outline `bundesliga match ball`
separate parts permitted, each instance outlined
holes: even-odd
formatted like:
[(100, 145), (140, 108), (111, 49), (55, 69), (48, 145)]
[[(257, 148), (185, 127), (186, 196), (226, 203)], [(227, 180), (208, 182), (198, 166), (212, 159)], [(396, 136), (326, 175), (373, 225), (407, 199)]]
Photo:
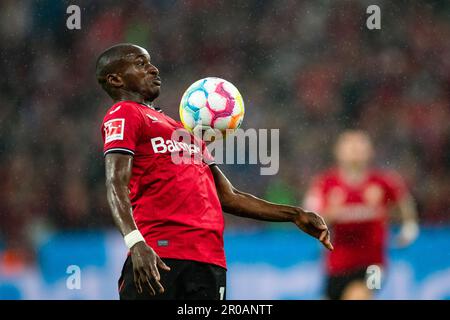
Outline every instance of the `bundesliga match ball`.
[(242, 97), (237, 88), (232, 84), (224, 79), (213, 77), (209, 77), (197, 81), (190, 86), (185, 92), (181, 100), (179, 112), (182, 123), (187, 130), (193, 133), (197, 133), (197, 130), (207, 130), (212, 129), (216, 132), (218, 131), (224, 136), (235, 131), (241, 125), (244, 115), (244, 105)]

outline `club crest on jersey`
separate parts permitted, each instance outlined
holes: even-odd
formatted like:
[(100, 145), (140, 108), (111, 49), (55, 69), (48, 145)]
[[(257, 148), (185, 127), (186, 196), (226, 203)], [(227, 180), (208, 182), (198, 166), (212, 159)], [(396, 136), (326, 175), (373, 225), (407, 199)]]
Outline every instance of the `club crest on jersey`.
[(112, 141), (119, 140), (123, 140), (124, 136), (124, 133), (125, 119), (121, 118), (122, 119), (113, 119), (108, 121), (104, 123), (105, 139), (105, 143), (108, 143)]

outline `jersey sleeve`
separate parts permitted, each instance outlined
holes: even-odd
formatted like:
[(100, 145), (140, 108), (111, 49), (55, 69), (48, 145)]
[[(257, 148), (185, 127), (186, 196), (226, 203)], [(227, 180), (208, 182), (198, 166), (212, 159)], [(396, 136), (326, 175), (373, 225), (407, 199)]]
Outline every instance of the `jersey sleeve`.
[(304, 209), (315, 212), (322, 212), (325, 206), (324, 187), (324, 179), (321, 177), (315, 177), (305, 195), (303, 203)]
[(398, 173), (394, 172), (388, 172), (383, 175), (383, 179), (387, 190), (386, 196), (387, 198), (387, 202), (396, 203), (402, 200), (407, 193), (408, 192), (406, 184), (402, 177)]
[(139, 110), (130, 105), (124, 104), (119, 104), (111, 109), (106, 115), (102, 124), (102, 134), (104, 145), (103, 151), (105, 156), (109, 153), (121, 153), (134, 155), (136, 147), (141, 135), (143, 120)]

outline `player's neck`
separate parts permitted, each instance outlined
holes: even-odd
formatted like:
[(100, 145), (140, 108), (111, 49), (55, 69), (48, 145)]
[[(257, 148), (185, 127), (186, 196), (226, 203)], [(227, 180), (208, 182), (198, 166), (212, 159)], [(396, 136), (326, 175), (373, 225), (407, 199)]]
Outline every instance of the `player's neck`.
[(115, 102), (126, 101), (132, 101), (151, 107), (153, 107), (153, 102), (143, 97), (141, 94), (132, 92), (122, 92), (120, 96), (115, 99)]
[(367, 167), (363, 166), (340, 166), (339, 169), (339, 173), (342, 178), (348, 183), (354, 185), (354, 184), (358, 184), (364, 181), (368, 175), (368, 171)]

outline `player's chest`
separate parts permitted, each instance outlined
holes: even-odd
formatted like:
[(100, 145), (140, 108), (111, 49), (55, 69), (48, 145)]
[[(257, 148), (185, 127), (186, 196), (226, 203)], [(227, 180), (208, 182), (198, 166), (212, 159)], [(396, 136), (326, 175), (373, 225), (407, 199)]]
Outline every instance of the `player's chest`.
[(145, 142), (152, 138), (159, 137), (166, 139), (170, 139), (176, 134), (177, 130), (182, 130), (182, 128), (174, 121), (169, 118), (163, 114), (158, 112), (143, 112), (143, 119), (144, 117), (141, 139)]
[(144, 113), (144, 120), (140, 142), (137, 147), (140, 154), (147, 155), (157, 154), (170, 156), (172, 153), (177, 154), (183, 150), (183, 156), (190, 156), (194, 154), (200, 153), (201, 149), (197, 144), (194, 144), (194, 138), (183, 126), (164, 114), (157, 112), (153, 112), (149, 111)]
[(385, 202), (386, 196), (386, 191), (384, 187), (380, 184), (376, 182), (369, 182), (355, 186), (350, 186), (346, 184), (342, 183), (335, 183), (329, 187), (326, 193), (326, 199), (328, 204), (340, 205), (349, 204), (362, 204), (370, 206), (377, 206), (381, 205)]

